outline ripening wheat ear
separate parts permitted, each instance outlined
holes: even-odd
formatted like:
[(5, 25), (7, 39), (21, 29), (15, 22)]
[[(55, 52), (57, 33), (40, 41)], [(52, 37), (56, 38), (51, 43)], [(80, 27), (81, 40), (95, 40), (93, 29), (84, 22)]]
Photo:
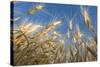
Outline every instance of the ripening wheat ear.
[(66, 34), (67, 39), (71, 38), (70, 37), (70, 33), (69, 28)]
[(69, 22), (69, 30), (71, 31), (73, 27), (72, 19), (70, 19)]
[(91, 25), (91, 20), (89, 16), (88, 12), (85, 8), (81, 7), (81, 16), (82, 14), (84, 24), (86, 25), (91, 32), (95, 32), (92, 24)]

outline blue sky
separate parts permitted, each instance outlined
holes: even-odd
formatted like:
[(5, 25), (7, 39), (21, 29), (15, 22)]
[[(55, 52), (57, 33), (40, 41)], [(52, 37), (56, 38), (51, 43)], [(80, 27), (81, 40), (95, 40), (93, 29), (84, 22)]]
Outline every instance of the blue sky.
[[(30, 15), (28, 14), (27, 13), (27, 12), (30, 8), (35, 7), (36, 4), (40, 4), (39, 3), (27, 2), (23, 2), (19, 1), (15, 3), (14, 6), (14, 11), (20, 12), (18, 13), (14, 12), (14, 16), (15, 18), (17, 17), (21, 17), (21, 19), (15, 22), (18, 24), (21, 23), (22, 20), (26, 18), (28, 18), (30, 22), (31, 20), (33, 23), (33, 25), (35, 21), (35, 25), (37, 21), (38, 23), (36, 24), (46, 25), (56, 17), (57, 19), (58, 21), (58, 19), (62, 21), (62, 23), (54, 30), (60, 33), (61, 33), (64, 37), (68, 29), (68, 21), (69, 17), (71, 17), (73, 22), (73, 28), (75, 28), (75, 24), (78, 24), (81, 30), (81, 32), (84, 32), (88, 34), (89, 35), (91, 34), (87, 28), (83, 23), (82, 16), (79, 14), (81, 14), (80, 5), (76, 5), (62, 4), (57, 4), (43, 3), (44, 7), (43, 9), (35, 13)], [(90, 18), (92, 22), (91, 22), (95, 29), (96, 31), (97, 25), (97, 7), (95, 6), (84, 6), (87, 10), (89, 14)], [(73, 30), (74, 32), (74, 29)]]

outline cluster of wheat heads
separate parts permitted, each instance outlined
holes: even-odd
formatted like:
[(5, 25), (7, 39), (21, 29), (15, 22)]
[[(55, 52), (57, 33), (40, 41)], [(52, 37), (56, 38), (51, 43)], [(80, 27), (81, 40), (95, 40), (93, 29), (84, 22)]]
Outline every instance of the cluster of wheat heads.
[[(81, 8), (82, 12), (81, 10), (81, 15), (83, 19), (83, 24), (84, 22), (85, 27), (87, 27), (87, 28), (92, 35), (92, 36), (87, 35), (89, 34), (83, 33), (82, 33), (80, 28), (78, 24), (75, 25), (72, 24), (72, 19), (69, 20), (69, 26), (68, 30), (66, 34), (68, 39), (71, 38), (72, 38), (69, 50), (67, 52), (68, 56), (67, 54), (68, 59), (67, 57), (68, 62), (79, 62), (92, 61), (96, 61), (97, 59), (97, 36), (95, 28), (94, 30), (92, 23), (91, 25), (91, 20), (88, 14), (87, 10), (82, 7)], [(75, 31), (73, 32), (72, 33), (73, 26), (75, 26)], [(76, 44), (77, 42), (77, 46), (76, 48)], [(73, 36), (70, 35), (71, 33), (72, 35)]]
[[(51, 26), (53, 25), (49, 26), (51, 25), (47, 25), (41, 32), (36, 32), (37, 29), (43, 27), (39, 25), (33, 25), (32, 23), (28, 23), (26, 24), (22, 24), (18, 27), (16, 27), (16, 28), (12, 30), (13, 34), (13, 45), (14, 61), (14, 65), (20, 65), (35, 64), (47, 64), (58, 63), (62, 63), (66, 61), (65, 58), (65, 48), (64, 50), (65, 46), (64, 48), (65, 45), (63, 41), (60, 37), (60, 34), (56, 32), (54, 32), (50, 35), (47, 35), (49, 31), (51, 31), (54, 27)], [(56, 23), (54, 23), (54, 25), (55, 27)]]

